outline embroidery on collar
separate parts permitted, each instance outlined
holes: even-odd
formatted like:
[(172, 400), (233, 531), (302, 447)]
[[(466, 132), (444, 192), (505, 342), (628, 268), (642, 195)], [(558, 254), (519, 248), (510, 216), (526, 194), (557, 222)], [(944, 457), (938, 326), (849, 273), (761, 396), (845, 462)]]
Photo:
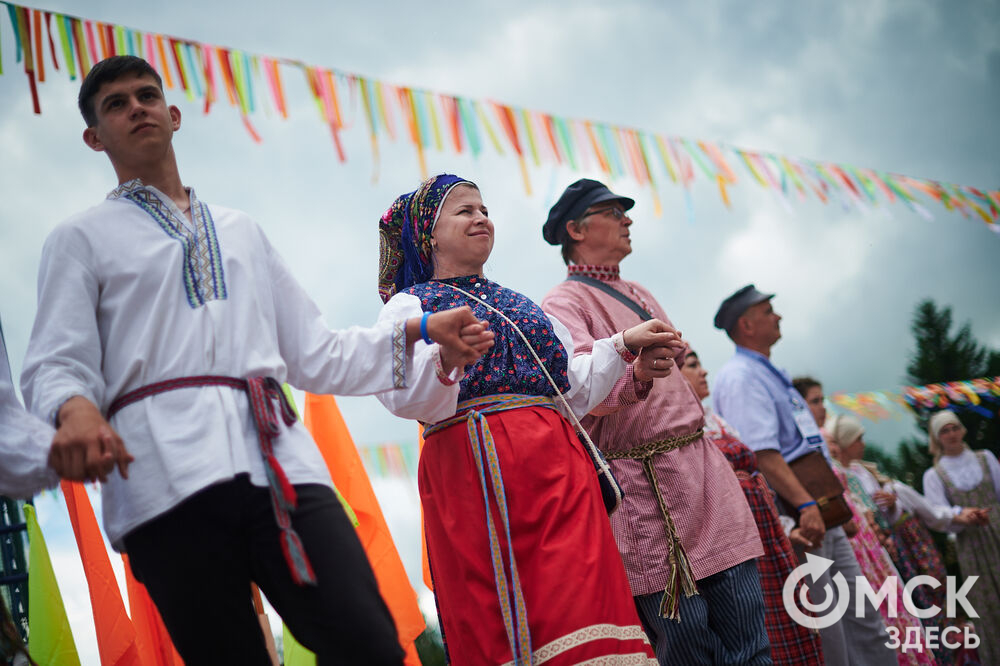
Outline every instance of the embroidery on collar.
[(590, 277), (607, 282), (611, 282), (620, 279), (619, 266), (585, 265), (570, 264), (568, 267), (568, 275), (581, 275)]
[(189, 228), (153, 190), (144, 186), (138, 178), (122, 184), (108, 195), (109, 199), (126, 199), (136, 204), (152, 217), (166, 234), (181, 243), (184, 253), (184, 262), (182, 276), (186, 296), (190, 307), (197, 308), (212, 300), (225, 300), (228, 296), (220, 250), (213, 220), (207, 205), (198, 200), (193, 190), (189, 190), (190, 194), (193, 228)]

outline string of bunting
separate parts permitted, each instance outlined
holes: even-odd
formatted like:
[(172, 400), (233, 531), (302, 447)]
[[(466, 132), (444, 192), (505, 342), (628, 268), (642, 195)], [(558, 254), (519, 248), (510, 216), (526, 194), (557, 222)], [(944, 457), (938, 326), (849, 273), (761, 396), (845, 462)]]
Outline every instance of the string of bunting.
[(373, 478), (409, 478), (415, 480), (417, 476), (417, 470), (418, 452), (416, 444), (383, 443), (378, 445), (357, 447), (365, 468)]
[(828, 397), (832, 403), (861, 417), (876, 421), (928, 410), (948, 409), (973, 411), (987, 418), (994, 418), (996, 414), (996, 405), (1000, 400), (1000, 377), (993, 377), (918, 386), (906, 386), (897, 391), (872, 391), (853, 393), (835, 393)]
[(219, 100), (237, 108), (244, 126), (255, 142), (263, 140), (250, 120), (258, 112), (287, 119), (290, 113), (283, 77), (290, 68), (303, 74), (320, 120), (328, 126), (339, 161), (348, 160), (340, 133), (351, 128), (360, 103), (377, 174), (380, 140), (402, 138), (413, 145), (422, 177), (427, 177), (426, 150), (470, 152), (477, 157), (489, 146), (498, 154), (512, 153), (518, 161), (527, 193), (531, 192), (528, 163), (567, 165), (574, 170), (598, 169), (611, 179), (628, 176), (651, 189), (657, 216), (662, 212), (657, 189), (668, 180), (682, 187), (689, 210), (694, 181), (703, 179), (716, 187), (723, 202), (730, 207), (729, 188), (744, 179), (776, 193), (783, 204), (814, 197), (825, 203), (836, 201), (845, 207), (866, 210), (881, 203), (900, 202), (926, 219), (932, 217), (917, 194), (968, 217), (978, 217), (992, 230), (1000, 234), (1000, 189), (986, 190), (871, 169), (751, 150), (705, 140), (690, 139), (584, 119), (561, 117), (545, 112), (409, 87), (290, 59), (268, 56), (0, 1), (5, 6), (13, 31), (17, 62), (24, 64), (35, 114), (41, 113), (37, 84), (46, 82), (46, 60), (73, 79), (86, 74), (94, 62), (117, 53), (143, 57), (159, 72), (168, 89), (179, 88), (190, 101), (202, 101), (206, 114)]

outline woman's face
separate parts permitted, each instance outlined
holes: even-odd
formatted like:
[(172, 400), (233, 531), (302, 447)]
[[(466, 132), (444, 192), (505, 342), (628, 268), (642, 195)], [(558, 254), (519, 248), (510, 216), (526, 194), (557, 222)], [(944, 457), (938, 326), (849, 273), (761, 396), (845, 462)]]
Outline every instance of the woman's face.
[(707, 381), (707, 372), (700, 363), (698, 356), (693, 351), (686, 356), (683, 364), (680, 369), (683, 374), (693, 389), (700, 401), (706, 398), (710, 393)]
[(944, 455), (956, 455), (962, 452), (964, 445), (964, 431), (962, 427), (956, 424), (948, 423), (941, 428), (938, 433), (938, 439), (942, 446)]
[(859, 436), (856, 440), (841, 450), (842, 457), (844, 461), (849, 462), (856, 460), (860, 460), (863, 458), (865, 447), (863, 436)]
[(483, 266), (491, 253), (494, 241), (494, 227), (478, 189), (468, 185), (457, 185), (451, 190), (442, 204), (439, 216), (432, 234), (433, 257), (436, 277), (475, 274), (481, 274)]
[(808, 408), (817, 424), (822, 427), (825, 422), (827, 414), (824, 403), (824, 394), (821, 386), (814, 386), (806, 391), (804, 398), (807, 404)]

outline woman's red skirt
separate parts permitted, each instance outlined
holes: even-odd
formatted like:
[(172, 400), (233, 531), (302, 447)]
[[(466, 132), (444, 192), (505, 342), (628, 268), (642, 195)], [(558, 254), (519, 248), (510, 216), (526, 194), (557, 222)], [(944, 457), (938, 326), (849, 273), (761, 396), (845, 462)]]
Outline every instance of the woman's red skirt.
[[(641, 626), (590, 460), (569, 423), (554, 409), (532, 406), (489, 414), (485, 417), (492, 436), (506, 498), (510, 540), (522, 590), (533, 664), (577, 664), (597, 659), (601, 664), (657, 664)], [(479, 447), (485, 461), (484, 436), (471, 441), (465, 420), (428, 435), (420, 457), (419, 482), (430, 565), (449, 660), (454, 664), (507, 664), (514, 659), (503, 617), (486, 518), (487, 505), (473, 447)], [(488, 471), (485, 475), (486, 495), (501, 546), (508, 594), (512, 598), (510, 549)]]

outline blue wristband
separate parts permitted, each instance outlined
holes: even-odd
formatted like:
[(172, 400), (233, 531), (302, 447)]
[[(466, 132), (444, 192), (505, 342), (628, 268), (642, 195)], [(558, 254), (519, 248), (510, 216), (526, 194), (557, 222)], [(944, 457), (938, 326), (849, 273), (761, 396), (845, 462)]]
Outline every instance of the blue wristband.
[(798, 506), (797, 509), (798, 512), (801, 512), (802, 510), (811, 506), (817, 505), (817, 501), (813, 500), (812, 500)]
[(427, 329), (427, 323), (429, 318), (431, 314), (430, 312), (424, 312), (420, 324), (420, 333), (422, 338), (425, 343), (429, 345), (435, 342), (429, 337)]

